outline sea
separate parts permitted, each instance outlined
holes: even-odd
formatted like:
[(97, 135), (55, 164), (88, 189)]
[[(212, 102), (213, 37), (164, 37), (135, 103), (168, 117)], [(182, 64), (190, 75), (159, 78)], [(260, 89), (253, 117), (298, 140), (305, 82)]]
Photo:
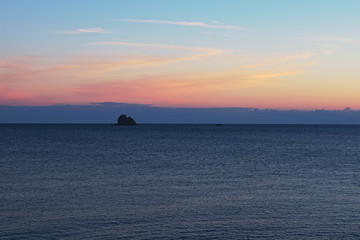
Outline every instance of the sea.
[(116, 126), (108, 124), (0, 124), (0, 239), (225, 239), (360, 239), (360, 125), (214, 125), (141, 124), (134, 126)]

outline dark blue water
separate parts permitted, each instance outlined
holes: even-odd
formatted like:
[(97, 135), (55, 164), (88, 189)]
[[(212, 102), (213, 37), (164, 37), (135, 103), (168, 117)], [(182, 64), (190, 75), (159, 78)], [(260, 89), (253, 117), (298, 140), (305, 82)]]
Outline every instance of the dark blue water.
[(360, 239), (360, 126), (290, 125), (149, 125), (127, 126), (95, 125), (0, 125), (0, 239), (225, 239)]

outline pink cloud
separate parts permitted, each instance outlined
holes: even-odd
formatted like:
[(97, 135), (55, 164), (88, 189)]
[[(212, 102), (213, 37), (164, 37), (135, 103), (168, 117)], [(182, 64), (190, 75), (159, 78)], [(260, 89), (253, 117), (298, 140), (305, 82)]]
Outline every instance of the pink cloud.
[(0, 105), (20, 105), (24, 103), (25, 102), (27, 102), (32, 99), (33, 96), (29, 93), (25, 91), (12, 90), (12, 89), (5, 87), (1, 86), (3, 87), (0, 87)]

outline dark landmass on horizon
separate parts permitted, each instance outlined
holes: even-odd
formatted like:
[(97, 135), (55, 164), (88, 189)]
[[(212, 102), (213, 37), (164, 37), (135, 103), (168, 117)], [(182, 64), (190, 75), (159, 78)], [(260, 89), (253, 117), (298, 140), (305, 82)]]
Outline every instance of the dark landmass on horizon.
[(120, 113), (125, 113), (134, 117), (138, 123), (161, 124), (247, 124), (360, 124), (360, 110), (352, 110), (348, 107), (343, 110), (281, 110), (271, 109), (241, 108), (237, 107), (231, 108), (181, 108), (157, 107), (150, 105), (104, 102), (102, 103), (93, 103), (86, 105), (63, 105), (41, 106), (14, 106), (0, 105), (0, 123), (114, 123), (118, 117)]

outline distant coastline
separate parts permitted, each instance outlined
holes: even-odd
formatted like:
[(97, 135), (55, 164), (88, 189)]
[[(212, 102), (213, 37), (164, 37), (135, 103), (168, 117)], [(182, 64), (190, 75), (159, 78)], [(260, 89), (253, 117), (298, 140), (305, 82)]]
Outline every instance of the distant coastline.
[(119, 116), (113, 113), (120, 112), (126, 113), (131, 116), (135, 116), (136, 123), (147, 124), (353, 124), (360, 124), (360, 110), (351, 110), (347, 109), (339, 110), (284, 110), (268, 109), (246, 108), (181, 108), (155, 107), (148, 105), (141, 105), (121, 103), (96, 103), (98, 104), (76, 105), (29, 106), (12, 106), (0, 105), (0, 123), (68, 123), (72, 124), (83, 123), (100, 123), (115, 124), (115, 119)]

